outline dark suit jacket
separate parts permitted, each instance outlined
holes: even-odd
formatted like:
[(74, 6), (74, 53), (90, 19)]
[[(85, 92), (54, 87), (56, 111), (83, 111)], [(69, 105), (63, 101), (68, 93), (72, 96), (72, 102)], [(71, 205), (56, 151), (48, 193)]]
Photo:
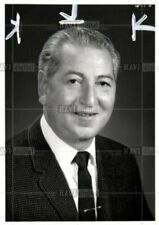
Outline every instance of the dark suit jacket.
[[(23, 131), (7, 143), (6, 166), (6, 221), (73, 221), (77, 220), (77, 211), (70, 191), (66, 180), (53, 153), (45, 140), (40, 127), (40, 121), (38, 120), (32, 125)], [(102, 207), (98, 211), (98, 220), (106, 221), (109, 220), (131, 220), (154, 220), (148, 208), (141, 188), (139, 174), (134, 156), (130, 154), (129, 149), (119, 143), (103, 137), (97, 136), (96, 139), (96, 152), (98, 175), (98, 196), (97, 205)]]

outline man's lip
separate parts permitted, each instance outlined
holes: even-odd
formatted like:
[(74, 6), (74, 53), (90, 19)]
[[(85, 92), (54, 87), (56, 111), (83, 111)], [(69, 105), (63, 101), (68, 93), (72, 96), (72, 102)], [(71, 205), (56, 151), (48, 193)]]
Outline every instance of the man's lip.
[(94, 116), (98, 114), (97, 112), (90, 112), (76, 111), (78, 112), (74, 112), (74, 114), (85, 117), (89, 117)]

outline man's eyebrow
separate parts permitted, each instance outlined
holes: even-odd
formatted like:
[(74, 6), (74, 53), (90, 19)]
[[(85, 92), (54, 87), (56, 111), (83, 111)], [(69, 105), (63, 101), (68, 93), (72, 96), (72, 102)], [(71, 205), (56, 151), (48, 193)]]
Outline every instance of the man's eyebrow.
[[(83, 78), (84, 76), (84, 74), (78, 71), (72, 70), (68, 70), (65, 74), (65, 76), (73, 74), (77, 75)], [(113, 76), (110, 74), (104, 74), (102, 75), (97, 75), (96, 79), (97, 77), (97, 79), (108, 78), (112, 80), (114, 80), (114, 76)]]
[(114, 76), (113, 76), (110, 74), (107, 74), (103, 75), (99, 75), (98, 74), (97, 79), (108, 78), (112, 80), (114, 80)]
[(78, 75), (79, 76), (84, 77), (84, 74), (78, 71), (70, 70), (65, 73), (66, 76), (72, 74)]

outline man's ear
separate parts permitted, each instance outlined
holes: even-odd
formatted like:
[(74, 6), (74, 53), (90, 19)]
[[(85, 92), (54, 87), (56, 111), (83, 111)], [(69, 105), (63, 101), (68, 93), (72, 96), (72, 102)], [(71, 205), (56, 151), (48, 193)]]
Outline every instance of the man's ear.
[(46, 95), (43, 95), (39, 97), (39, 102), (44, 106), (46, 103)]
[(40, 97), (39, 98), (39, 102), (43, 105), (45, 105), (46, 101), (46, 96), (48, 84), (48, 79), (46, 73), (44, 71), (40, 70), (38, 73), (38, 93)]

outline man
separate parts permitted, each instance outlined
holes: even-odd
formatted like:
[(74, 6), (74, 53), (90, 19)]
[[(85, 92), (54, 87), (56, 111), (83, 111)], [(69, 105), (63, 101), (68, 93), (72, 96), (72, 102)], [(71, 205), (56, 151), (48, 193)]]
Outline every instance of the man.
[(43, 106), (43, 115), (28, 128), (23, 131), (11, 140), (7, 145), (9, 152), (6, 157), (7, 173), (7, 177), (6, 220), (11, 221), (70, 221), (81, 220), (85, 221), (94, 220), (152, 220), (153, 218), (147, 206), (140, 183), (139, 174), (134, 157), (130, 153), (126, 147), (114, 141), (97, 135), (102, 128), (107, 124), (113, 110), (115, 99), (117, 74), (119, 67), (119, 55), (110, 40), (102, 34), (96, 31), (84, 28), (75, 27), (59, 31), (50, 37), (43, 47), (39, 59), (38, 88), (40, 102)]

